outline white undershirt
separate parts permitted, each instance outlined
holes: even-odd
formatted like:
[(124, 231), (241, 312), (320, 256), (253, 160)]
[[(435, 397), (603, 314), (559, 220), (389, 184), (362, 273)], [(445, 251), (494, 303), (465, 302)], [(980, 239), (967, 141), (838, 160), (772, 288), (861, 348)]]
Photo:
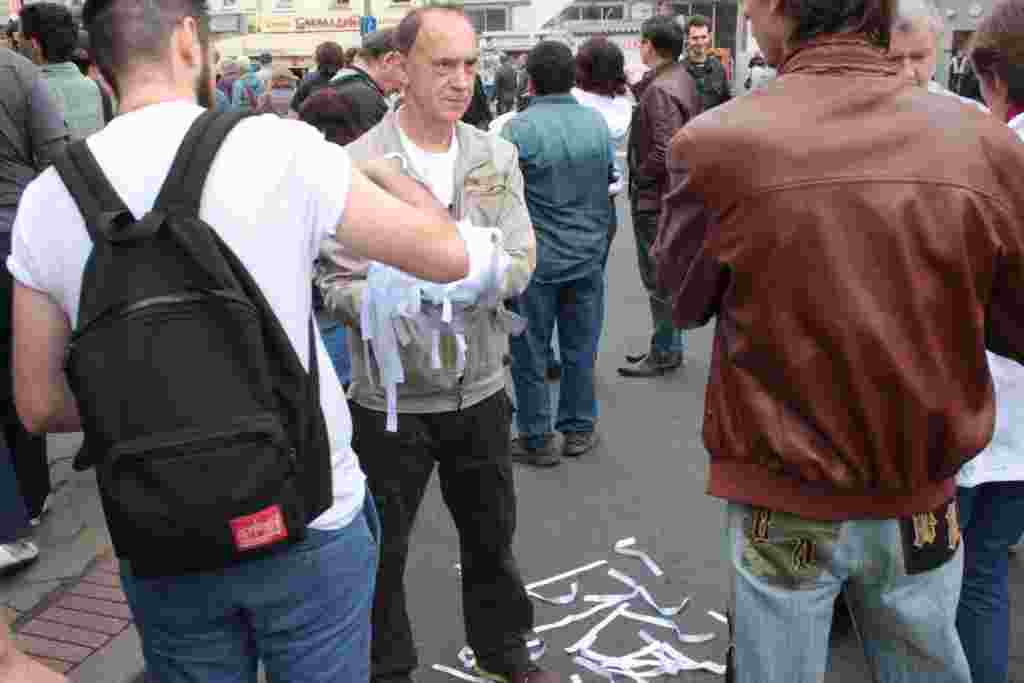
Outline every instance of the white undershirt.
[(424, 150), (416, 145), (406, 134), (399, 124), (400, 140), (412, 166), (418, 176), (425, 180), (430, 190), (443, 206), (449, 207), (453, 204), (455, 196), (455, 166), (459, 151), (458, 138), (453, 131), (451, 144), (446, 152), (435, 153)]

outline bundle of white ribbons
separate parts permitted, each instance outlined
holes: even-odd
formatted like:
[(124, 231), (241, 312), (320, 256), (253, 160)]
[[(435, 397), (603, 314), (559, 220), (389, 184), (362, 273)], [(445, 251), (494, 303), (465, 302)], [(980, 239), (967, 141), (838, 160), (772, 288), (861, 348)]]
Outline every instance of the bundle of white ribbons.
[(466, 343), (463, 313), (469, 306), (494, 307), (499, 305), (502, 287), (511, 259), (504, 247), (504, 235), (499, 229), (476, 227), (464, 220), (456, 225), (469, 255), (470, 266), (467, 278), (448, 284), (437, 284), (418, 279), (396, 268), (376, 262), (371, 263), (367, 275), (367, 284), (362, 304), (360, 322), (364, 345), (367, 375), (372, 383), (374, 377), (370, 356), (371, 345), (380, 373), (380, 382), (384, 389), (387, 407), (387, 431), (397, 432), (397, 385), (406, 381), (399, 348), (411, 342), (409, 329), (402, 319), (418, 322), (432, 334), (432, 368), (441, 369), (440, 339), (442, 334), (452, 334), (456, 342), (456, 372), (460, 377), (465, 371)]

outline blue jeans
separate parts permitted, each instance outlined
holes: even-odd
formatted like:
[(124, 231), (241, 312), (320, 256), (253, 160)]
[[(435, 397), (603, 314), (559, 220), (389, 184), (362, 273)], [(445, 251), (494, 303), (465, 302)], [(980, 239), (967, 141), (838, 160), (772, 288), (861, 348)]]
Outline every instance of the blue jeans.
[(598, 339), (597, 328), (603, 319), (604, 295), (604, 276), (602, 268), (595, 268), (590, 274), (580, 279), (554, 284), (532, 282), (519, 298), (515, 308), (529, 322), (523, 335), (510, 337), (511, 369), (517, 400), (517, 421), (520, 434), (526, 438), (526, 447), (531, 448), (541, 447), (551, 431), (551, 396), (545, 377), (554, 326), (557, 322), (562, 371), (556, 429), (564, 433), (593, 431), (597, 415), (597, 404), (594, 386), (594, 371)]
[(1008, 676), (1009, 620), (1009, 562), (1008, 549), (1024, 534), (1024, 482), (992, 482), (969, 488), (960, 488), (958, 492), (965, 549), (963, 586), (957, 616), (957, 624), (975, 683), (1006, 683)]
[(0, 434), (0, 544), (9, 544), (29, 535), (30, 528), (27, 508), (21, 494), (13, 463), (13, 455), (7, 447)]
[(347, 330), (344, 324), (325, 315), (318, 316), (318, 325), (333, 366), (340, 382), (346, 386), (351, 382), (352, 373), (351, 368), (351, 359), (347, 341), (348, 337)]
[(218, 571), (145, 579), (132, 577), (129, 563), (121, 562), (122, 583), (143, 643), (143, 651), (149, 676), (158, 683), (256, 683), (258, 663), (262, 659), (269, 681), (276, 683), (327, 683), (368, 681), (370, 658), (370, 614), (378, 556), (379, 525), (372, 497), (367, 493), (363, 511), (344, 529), (330, 531), (308, 530), (306, 539), (286, 551)]
[[(818, 683), (824, 679), (834, 600), (843, 590), (876, 683), (971, 683), (970, 670), (954, 624), (963, 568), (963, 550), (957, 538), (955, 551), (949, 549), (950, 541), (940, 533), (930, 539), (925, 532), (922, 548), (941, 553), (937, 566), (913, 567), (919, 556), (909, 556), (919, 539), (915, 533), (909, 539), (900, 520), (813, 521), (781, 512), (734, 503), (728, 504), (725, 543), (732, 571), (732, 664), (735, 683)], [(935, 512), (935, 520), (945, 516)]]

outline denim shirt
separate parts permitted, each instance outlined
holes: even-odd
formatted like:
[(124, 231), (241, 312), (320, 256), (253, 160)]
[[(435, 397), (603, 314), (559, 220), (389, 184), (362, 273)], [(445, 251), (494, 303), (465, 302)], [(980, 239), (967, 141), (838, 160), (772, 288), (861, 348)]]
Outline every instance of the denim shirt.
[(532, 279), (542, 283), (560, 283), (585, 277), (601, 265), (612, 217), (608, 188), (613, 167), (610, 133), (604, 117), (593, 108), (581, 105), (571, 94), (534, 97), (527, 109), (508, 121), (500, 134), (517, 146), (521, 168), (524, 176), (526, 202), (537, 238), (537, 266)]

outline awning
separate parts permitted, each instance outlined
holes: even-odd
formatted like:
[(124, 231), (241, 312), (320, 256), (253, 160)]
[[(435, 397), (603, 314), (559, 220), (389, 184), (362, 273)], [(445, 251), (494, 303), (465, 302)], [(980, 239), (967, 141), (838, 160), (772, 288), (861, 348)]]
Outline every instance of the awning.
[(324, 42), (331, 41), (337, 42), (342, 48), (359, 47), (362, 41), (359, 32), (318, 32), (316, 33), (255, 33), (224, 38), (216, 42), (215, 46), (224, 58), (251, 57), (267, 53), (291, 63), (303, 62), (312, 59), (317, 46)]

